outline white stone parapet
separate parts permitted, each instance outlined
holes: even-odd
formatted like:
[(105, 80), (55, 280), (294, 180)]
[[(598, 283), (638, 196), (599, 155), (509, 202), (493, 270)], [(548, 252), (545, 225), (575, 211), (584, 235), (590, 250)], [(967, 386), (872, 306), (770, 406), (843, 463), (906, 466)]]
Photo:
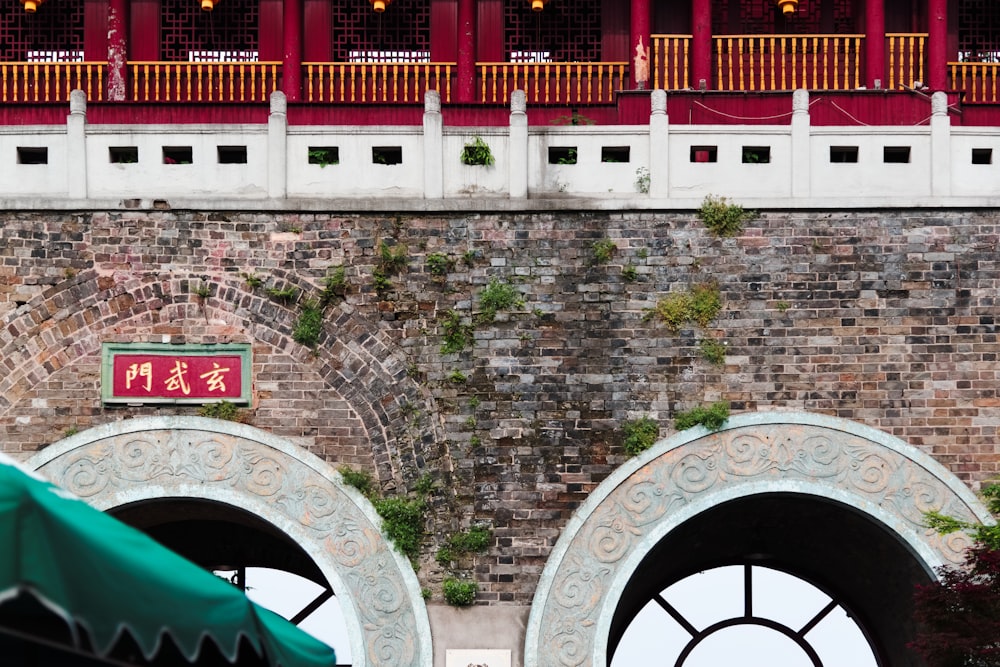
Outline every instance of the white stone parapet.
[[(144, 206), (152, 202), (177, 208), (205, 199), (230, 208), (252, 200), (266, 208), (317, 208), (330, 199), (347, 208), (530, 208), (539, 206), (574, 207), (584, 198), (590, 208), (690, 208), (709, 195), (729, 197), (753, 207), (834, 208), (879, 205), (995, 205), (1000, 178), (993, 167), (994, 151), (1000, 151), (1000, 132), (990, 127), (952, 127), (945, 95), (936, 93), (928, 101), (927, 123), (910, 126), (812, 126), (808, 91), (794, 91), (789, 112), (770, 125), (697, 125), (669, 122), (667, 92), (653, 90), (648, 125), (533, 125), (523, 91), (512, 92), (508, 127), (451, 127), (436, 92), (427, 92), (422, 126), (290, 125), (283, 93), (273, 93), (267, 124), (144, 125), (89, 125), (83, 92), (74, 91), (66, 126), (7, 126), (0, 131), (0, 195), (8, 208), (59, 208), (69, 201), (101, 208), (117, 205)], [(487, 143), (495, 162), (489, 165), (465, 166), (460, 158), (464, 146), (477, 140)]]

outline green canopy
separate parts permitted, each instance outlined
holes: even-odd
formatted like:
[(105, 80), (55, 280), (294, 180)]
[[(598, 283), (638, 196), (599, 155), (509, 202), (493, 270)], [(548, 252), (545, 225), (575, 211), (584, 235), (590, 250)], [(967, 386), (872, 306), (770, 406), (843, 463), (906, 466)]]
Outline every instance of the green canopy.
[(204, 641), (211, 641), (228, 662), (238, 661), (241, 645), (249, 645), (267, 666), (300, 667), (334, 666), (334, 650), (279, 616), (255, 604), (234, 586), (158, 544), (146, 535), (101, 512), (0, 454), (0, 605), (26, 593), (66, 621), (74, 637), (78, 626), (87, 630), (87, 643), (98, 658), (109, 655), (126, 630), (147, 660), (152, 660), (168, 636), (188, 662), (197, 662)]

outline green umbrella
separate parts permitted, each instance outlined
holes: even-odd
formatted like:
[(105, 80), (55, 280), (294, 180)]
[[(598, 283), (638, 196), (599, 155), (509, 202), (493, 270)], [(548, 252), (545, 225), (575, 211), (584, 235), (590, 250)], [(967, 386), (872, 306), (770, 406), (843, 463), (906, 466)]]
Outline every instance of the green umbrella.
[(336, 665), (334, 650), (284, 619), (255, 604), (234, 586), (158, 544), (146, 535), (101, 512), (0, 454), (0, 603), (26, 593), (66, 621), (79, 648), (76, 625), (85, 629), (94, 654), (102, 658), (110, 654), (126, 630), (148, 661), (160, 650), (164, 637), (169, 637), (189, 663), (197, 661), (204, 640), (210, 640), (228, 661), (236, 662), (241, 643), (248, 643), (267, 665), (275, 667), (312, 667)]

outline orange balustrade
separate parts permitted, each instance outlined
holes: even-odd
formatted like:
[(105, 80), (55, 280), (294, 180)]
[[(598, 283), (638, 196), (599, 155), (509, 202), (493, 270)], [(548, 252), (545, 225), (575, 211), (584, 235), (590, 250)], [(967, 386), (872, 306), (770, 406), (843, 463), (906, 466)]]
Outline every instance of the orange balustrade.
[(451, 102), (451, 79), (455, 63), (371, 62), (335, 63), (307, 62), (303, 64), (306, 76), (303, 86), (304, 100), (310, 102), (351, 103), (422, 103), (425, 90), (437, 90), (441, 95), (442, 102)]
[(79, 89), (85, 92), (88, 100), (99, 101), (104, 99), (106, 63), (96, 62), (5, 62), (0, 64), (0, 97), (4, 103), (30, 102), (68, 102), (72, 90)]
[(924, 73), (927, 33), (886, 33), (887, 46), (888, 90), (894, 90), (900, 87), (911, 87), (916, 82), (925, 82)]
[(133, 102), (266, 102), (271, 92), (278, 88), (278, 78), (281, 62), (129, 62), (129, 66)]
[(651, 35), (652, 46), (651, 61), (653, 89), (674, 90), (681, 90), (689, 87), (690, 57), (691, 35)]
[(952, 62), (947, 64), (950, 70), (951, 86), (954, 90), (965, 92), (965, 102), (974, 103), (997, 103), (1000, 99), (998, 95), (998, 77), (1000, 77), (1000, 63), (974, 62)]
[(613, 103), (615, 92), (628, 88), (627, 71), (627, 62), (562, 63), (527, 63), (484, 62), (476, 64), (480, 72), (481, 102), (507, 104), (511, 93), (518, 89), (525, 90), (528, 104), (590, 104)]
[(857, 88), (861, 83), (860, 63), (863, 35), (725, 35), (714, 37), (717, 84), (718, 90), (741, 91), (791, 90), (802, 88), (817, 90), (845, 90)]

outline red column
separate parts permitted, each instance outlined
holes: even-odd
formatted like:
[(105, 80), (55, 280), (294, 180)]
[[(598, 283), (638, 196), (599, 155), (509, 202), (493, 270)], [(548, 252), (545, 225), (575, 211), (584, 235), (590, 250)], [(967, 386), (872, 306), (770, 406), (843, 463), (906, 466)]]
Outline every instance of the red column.
[(876, 78), (882, 82), (882, 87), (886, 86), (885, 51), (885, 23), (884, 0), (866, 0), (865, 11), (866, 30), (865, 35), (865, 85), (870, 88), (874, 88)]
[(127, 0), (109, 0), (108, 8), (107, 29), (108, 40), (107, 45), (108, 74), (107, 83), (107, 100), (112, 101), (124, 101), (126, 94), (127, 54)]
[(695, 90), (699, 89), (700, 81), (704, 80), (707, 88), (711, 88), (712, 76), (712, 31), (711, 0), (692, 0), (692, 32), (691, 55), (691, 85)]
[(630, 27), (630, 57), (632, 61), (631, 74), (631, 88), (636, 89), (646, 89), (650, 80), (650, 55), (651, 45), (650, 40), (651, 28), (649, 0), (631, 0)]
[(476, 55), (476, 28), (475, 24), (476, 10), (476, 0), (458, 0), (458, 46), (456, 100), (460, 103), (471, 103), (475, 101), (475, 89), (476, 73), (475, 69)]
[(302, 39), (301, 16), (301, 0), (283, 0), (283, 47), (282, 70), (283, 82), (282, 89), (289, 102), (301, 100), (302, 80)]
[(932, 91), (945, 90), (947, 86), (947, 40), (948, 36), (947, 19), (947, 0), (928, 0), (928, 61), (927, 84)]

